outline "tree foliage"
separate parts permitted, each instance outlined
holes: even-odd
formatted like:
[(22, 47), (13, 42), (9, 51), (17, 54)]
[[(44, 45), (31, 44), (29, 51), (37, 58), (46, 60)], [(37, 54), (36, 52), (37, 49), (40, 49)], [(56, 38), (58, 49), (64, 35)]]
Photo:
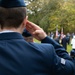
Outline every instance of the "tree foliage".
[(30, 20), (35, 23), (39, 25), (41, 27), (47, 32), (51, 32), (51, 31), (55, 32), (56, 28), (56, 25), (58, 25), (59, 32), (62, 27), (64, 28), (64, 33), (71, 32), (69, 33), (74, 32), (75, 32), (74, 29), (75, 31), (75, 24), (74, 26), (75, 22), (75, 0), (27, 0), (30, 2), (28, 6), (27, 7), (29, 11), (28, 16), (29, 14), (29, 20)]

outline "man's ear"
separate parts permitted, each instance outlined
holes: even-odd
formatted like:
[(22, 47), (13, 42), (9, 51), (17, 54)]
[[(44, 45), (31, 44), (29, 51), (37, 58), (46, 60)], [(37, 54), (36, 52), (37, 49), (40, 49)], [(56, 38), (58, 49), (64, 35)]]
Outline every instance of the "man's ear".
[(27, 22), (28, 17), (27, 15), (23, 22), (24, 27), (25, 27)]

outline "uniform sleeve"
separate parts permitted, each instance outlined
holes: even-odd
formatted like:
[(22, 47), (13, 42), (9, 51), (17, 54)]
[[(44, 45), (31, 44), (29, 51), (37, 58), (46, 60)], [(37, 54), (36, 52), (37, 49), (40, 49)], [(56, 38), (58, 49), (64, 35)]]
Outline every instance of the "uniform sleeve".
[(66, 59), (71, 60), (72, 59), (63, 47), (54, 40), (49, 37), (47, 37), (40, 42), (42, 43), (48, 43), (53, 45), (55, 49), (56, 54), (60, 57)]
[[(46, 60), (46, 63), (48, 61), (47, 65), (48, 64), (48, 66), (50, 66), (50, 69), (52, 69), (52, 75), (74, 75), (74, 65), (72, 61), (65, 59), (58, 56), (57, 56), (57, 54), (56, 54), (54, 47), (50, 45), (50, 46), (48, 45), (48, 46), (47, 45), (42, 48), (46, 49), (46, 51), (45, 54), (48, 54), (46, 55), (47, 57), (46, 59), (48, 59), (48, 60)], [(50, 65), (52, 65), (52, 67)], [(47, 55), (48, 55), (48, 56)]]
[(74, 69), (75, 71), (74, 65), (72, 61), (61, 58), (60, 57), (56, 55), (54, 59), (55, 60), (54, 63), (55, 61), (54, 68), (54, 73), (53, 71), (54, 74), (52, 75), (74, 75)]

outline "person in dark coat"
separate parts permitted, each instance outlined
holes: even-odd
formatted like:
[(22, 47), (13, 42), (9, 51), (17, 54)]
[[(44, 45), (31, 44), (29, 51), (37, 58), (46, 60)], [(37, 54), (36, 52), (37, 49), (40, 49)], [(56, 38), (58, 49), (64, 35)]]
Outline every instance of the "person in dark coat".
[(60, 44), (60, 40), (58, 36), (57, 38), (56, 36), (55, 41)]
[(70, 33), (66, 33), (68, 34), (66, 35), (68, 46), (70, 43)]
[(66, 49), (64, 50), (67, 50), (67, 40), (66, 35), (64, 35), (61, 42), (62, 46)]
[[(74, 71), (74, 62), (73, 64), (72, 59), (65, 50), (65, 49), (56, 42), (48, 37), (46, 33), (44, 32), (42, 28), (41, 28), (35, 24), (27, 20), (26, 14), (26, 10), (24, 0), (1, 0), (0, 3), (0, 30), (1, 28), (0, 37), (0, 75), (73, 75)], [(39, 43), (28, 42), (23, 38), (22, 33), (25, 28), (33, 35), (33, 37), (42, 42), (43, 43), (37, 44)]]

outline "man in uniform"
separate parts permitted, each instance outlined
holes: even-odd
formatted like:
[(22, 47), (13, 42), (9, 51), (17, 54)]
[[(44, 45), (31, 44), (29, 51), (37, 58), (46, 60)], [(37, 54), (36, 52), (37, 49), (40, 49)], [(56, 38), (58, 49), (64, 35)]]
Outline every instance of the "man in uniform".
[(33, 42), (33, 37), (25, 28), (22, 34), (24, 38), (27, 42)]
[[(26, 10), (24, 0), (1, 0), (0, 3), (0, 30), (1, 28), (0, 37), (0, 75), (73, 75), (74, 73), (74, 62), (73, 64), (72, 59), (64, 49), (63, 47), (62, 47), (57, 43), (53, 40), (46, 36), (48, 35), (38, 26), (27, 20), (26, 14)], [(31, 43), (26, 42), (21, 34), (25, 28), (30, 32), (33, 36), (34, 37), (42, 42), (41, 44), (35, 43), (29, 42)]]

